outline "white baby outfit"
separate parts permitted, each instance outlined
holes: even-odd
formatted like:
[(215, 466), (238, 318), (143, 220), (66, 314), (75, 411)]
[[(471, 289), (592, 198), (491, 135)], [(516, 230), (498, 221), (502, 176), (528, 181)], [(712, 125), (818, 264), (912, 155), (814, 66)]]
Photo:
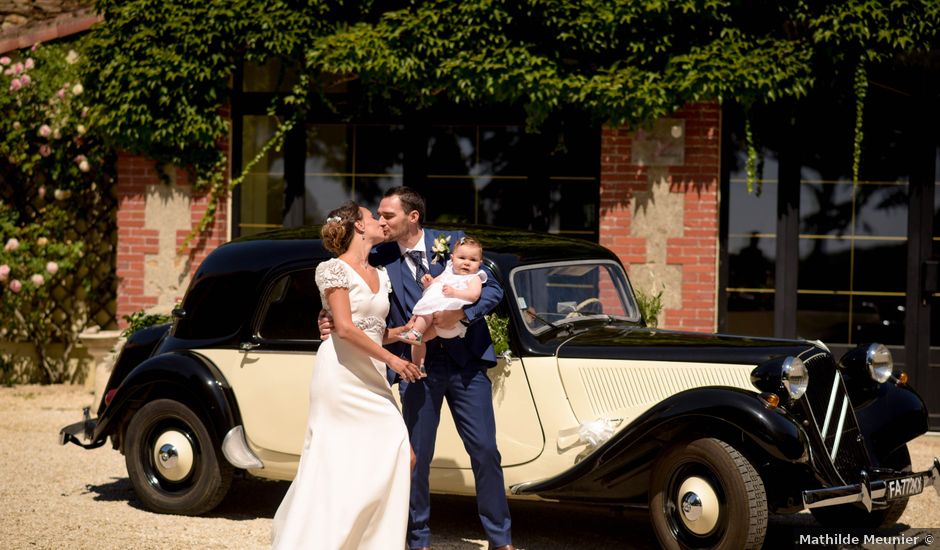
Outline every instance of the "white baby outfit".
[[(413, 309), (413, 315), (426, 315), (439, 311), (460, 309), (464, 306), (473, 302), (454, 297), (445, 296), (442, 289), (445, 284), (461, 290), (468, 288), (468, 281), (474, 277), (479, 277), (482, 283), (487, 282), (487, 275), (483, 270), (470, 274), (463, 275), (454, 273), (452, 264), (449, 260), (443, 272), (423, 293), (422, 297), (415, 305)], [(436, 327), (437, 334), (444, 338), (463, 337), (466, 332), (466, 326), (459, 322), (453, 327)]]

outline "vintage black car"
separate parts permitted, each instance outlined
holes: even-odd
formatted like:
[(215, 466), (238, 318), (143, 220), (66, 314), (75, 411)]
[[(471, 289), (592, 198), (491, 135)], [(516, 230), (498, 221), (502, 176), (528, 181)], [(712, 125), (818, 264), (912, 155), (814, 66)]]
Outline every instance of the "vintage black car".
[[(524, 232), (471, 228), (484, 244), (486, 262), (507, 292), (490, 325), (497, 341), (507, 341), (508, 349), (490, 372), (507, 493), (550, 500), (648, 507), (657, 538), (665, 548), (756, 548), (762, 545), (769, 513), (794, 513), (808, 508), (825, 525), (874, 527), (895, 522), (911, 497), (932, 486), (940, 492), (940, 461), (914, 473), (906, 443), (927, 430), (925, 403), (894, 368), (889, 350), (878, 343), (863, 345), (837, 360), (821, 342), (678, 332), (645, 327), (628, 280), (619, 259), (605, 248), (583, 241)], [(281, 231), (237, 240), (214, 250), (200, 266), (171, 324), (148, 328), (132, 335), (120, 353), (95, 416), (62, 429), (60, 439), (92, 449), (110, 441), (125, 456), (128, 474), (139, 498), (154, 512), (200, 515), (221, 502), (236, 471), (268, 479), (292, 479), (298, 462), (308, 409), (308, 384), (319, 342), (315, 318), (322, 305), (314, 280), (314, 267), (329, 257), (319, 241), (317, 228)], [(432, 489), (442, 493), (473, 494), (470, 463), (445, 408), (432, 469)]]

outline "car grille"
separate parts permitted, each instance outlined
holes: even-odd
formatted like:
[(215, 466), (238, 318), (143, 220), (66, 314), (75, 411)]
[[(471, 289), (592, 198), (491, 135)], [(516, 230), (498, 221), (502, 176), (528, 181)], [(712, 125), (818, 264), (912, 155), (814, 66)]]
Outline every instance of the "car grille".
[[(870, 462), (859, 426), (840, 371), (829, 354), (820, 353), (804, 361), (810, 374), (810, 383), (801, 404), (807, 419), (815, 425), (815, 430), (807, 430), (819, 463), (827, 463), (837, 477), (833, 482), (852, 483), (859, 482), (862, 470), (870, 470)], [(822, 455), (829, 457), (829, 461), (823, 459)]]

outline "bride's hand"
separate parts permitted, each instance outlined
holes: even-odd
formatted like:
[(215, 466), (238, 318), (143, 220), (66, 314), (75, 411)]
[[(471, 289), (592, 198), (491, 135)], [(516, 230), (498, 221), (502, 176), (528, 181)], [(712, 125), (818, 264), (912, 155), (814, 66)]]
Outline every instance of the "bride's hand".
[(420, 371), (416, 365), (400, 357), (395, 356), (389, 364), (389, 367), (401, 376), (406, 382), (413, 382), (426, 376)]

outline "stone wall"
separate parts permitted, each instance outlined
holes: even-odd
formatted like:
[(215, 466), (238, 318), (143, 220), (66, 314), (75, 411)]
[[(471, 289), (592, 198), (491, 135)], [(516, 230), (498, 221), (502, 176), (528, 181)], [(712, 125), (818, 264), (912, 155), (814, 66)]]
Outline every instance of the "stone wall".
[(92, 7), (93, 2), (86, 0), (0, 0), (0, 32), (5, 33), (30, 24), (53, 19), (65, 14)]

